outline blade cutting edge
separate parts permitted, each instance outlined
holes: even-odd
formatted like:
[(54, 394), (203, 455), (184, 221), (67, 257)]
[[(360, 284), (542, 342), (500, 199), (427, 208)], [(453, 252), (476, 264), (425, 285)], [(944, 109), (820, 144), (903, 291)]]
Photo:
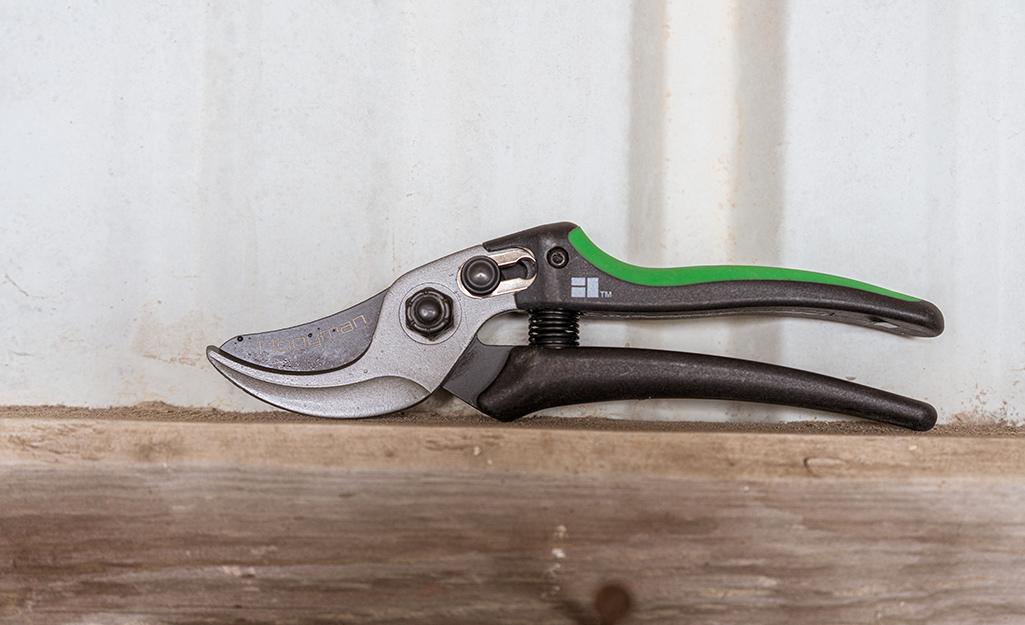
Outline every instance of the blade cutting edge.
[(261, 380), (242, 371), (242, 366), (227, 356), (218, 347), (208, 346), (207, 356), (216, 369), (238, 387), (257, 398), (280, 408), (312, 416), (335, 418), (355, 418), (381, 415), (399, 411), (414, 405), (425, 399), (430, 393), (422, 386), (410, 380), (395, 376), (377, 377), (347, 385), (324, 387), (289, 386)]

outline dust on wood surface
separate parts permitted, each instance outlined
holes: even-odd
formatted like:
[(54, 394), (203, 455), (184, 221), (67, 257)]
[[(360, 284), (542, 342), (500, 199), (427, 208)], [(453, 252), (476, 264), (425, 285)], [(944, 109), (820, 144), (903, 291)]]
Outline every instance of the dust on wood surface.
[(402, 471), (443, 470), (576, 475), (634, 475), (672, 479), (896, 479), (1025, 481), (1025, 442), (1017, 429), (1002, 427), (942, 427), (937, 432), (917, 433), (894, 427), (858, 422), (811, 422), (780, 424), (652, 423), (594, 419), (533, 418), (506, 425), (481, 417), (452, 418), (428, 415), (361, 420), (312, 419), (281, 412), (254, 415), (183, 409), (159, 405), (107, 410), (64, 408), (11, 408), (0, 410), (0, 464), (38, 463), (87, 466), (98, 463), (220, 464), (239, 467), (326, 467)]
[(857, 419), (828, 421), (815, 420), (780, 423), (699, 422), (689, 421), (644, 421), (586, 417), (531, 416), (508, 423), (503, 423), (482, 415), (446, 415), (434, 413), (409, 411), (380, 417), (354, 420), (317, 418), (284, 411), (244, 412), (223, 411), (207, 408), (181, 407), (158, 402), (148, 402), (126, 407), (92, 408), (61, 406), (0, 406), (0, 418), (84, 419), (216, 423), (312, 423), (342, 427), (353, 424), (368, 425), (396, 425), (458, 427), (572, 429), (612, 431), (711, 432), (777, 433), (782, 434), (867, 435), (878, 436), (897, 435), (977, 437), (1004, 437), (1025, 436), (1025, 428), (1011, 425), (942, 424), (925, 433), (913, 432), (897, 427)]

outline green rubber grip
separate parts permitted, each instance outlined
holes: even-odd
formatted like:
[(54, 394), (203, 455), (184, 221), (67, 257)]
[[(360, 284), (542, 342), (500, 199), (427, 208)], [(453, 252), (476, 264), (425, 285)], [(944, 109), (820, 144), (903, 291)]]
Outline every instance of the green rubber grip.
[(917, 298), (866, 283), (834, 275), (801, 270), (760, 266), (728, 265), (716, 265), (670, 268), (652, 268), (636, 266), (617, 259), (598, 248), (578, 226), (567, 234), (568, 241), (581, 256), (595, 267), (607, 274), (629, 283), (645, 286), (664, 287), (693, 285), (717, 282), (751, 280), (770, 280), (804, 282), (853, 288), (910, 302), (922, 301)]

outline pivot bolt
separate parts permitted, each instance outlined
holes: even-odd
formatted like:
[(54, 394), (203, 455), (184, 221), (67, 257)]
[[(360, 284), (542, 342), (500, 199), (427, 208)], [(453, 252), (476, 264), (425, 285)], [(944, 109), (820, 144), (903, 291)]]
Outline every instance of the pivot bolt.
[(406, 318), (407, 326), (412, 330), (430, 339), (448, 328), (452, 322), (452, 301), (448, 296), (434, 289), (428, 288), (418, 292), (408, 299), (406, 303)]
[(566, 266), (570, 257), (564, 248), (556, 247), (550, 250), (547, 255), (547, 259), (550, 265), (555, 268), (562, 268)]
[(460, 275), (463, 287), (472, 295), (482, 297), (489, 295), (497, 288), (501, 280), (501, 274), (498, 264), (492, 259), (486, 256), (479, 256), (470, 259), (463, 265)]

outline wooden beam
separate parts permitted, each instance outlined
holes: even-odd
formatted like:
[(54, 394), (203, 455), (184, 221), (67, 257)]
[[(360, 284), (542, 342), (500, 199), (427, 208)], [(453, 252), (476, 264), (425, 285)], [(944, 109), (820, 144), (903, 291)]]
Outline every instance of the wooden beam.
[(593, 600), (603, 587), (625, 588), (632, 602), (624, 623), (985, 623), (1025, 621), (1025, 439), (1013, 436), (836, 435), (827, 425), (812, 434), (706, 431), (640, 431), (318, 422), (159, 421), (25, 416), (8, 410), (0, 418), (0, 622), (177, 623), (212, 622), (291, 623), (599, 623)]

